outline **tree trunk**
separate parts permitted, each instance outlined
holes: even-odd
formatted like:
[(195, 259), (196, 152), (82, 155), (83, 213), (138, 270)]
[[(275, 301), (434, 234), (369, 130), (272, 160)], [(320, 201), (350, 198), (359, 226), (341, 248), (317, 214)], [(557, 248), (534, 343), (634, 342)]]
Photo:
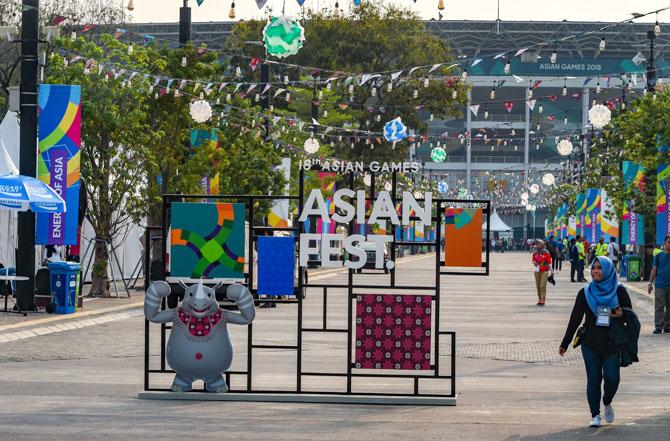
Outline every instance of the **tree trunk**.
[(94, 252), (95, 257), (92, 272), (92, 280), (91, 295), (103, 297), (110, 297), (110, 284), (108, 278), (108, 273), (109, 255), (107, 245), (104, 239), (98, 238), (95, 243)]

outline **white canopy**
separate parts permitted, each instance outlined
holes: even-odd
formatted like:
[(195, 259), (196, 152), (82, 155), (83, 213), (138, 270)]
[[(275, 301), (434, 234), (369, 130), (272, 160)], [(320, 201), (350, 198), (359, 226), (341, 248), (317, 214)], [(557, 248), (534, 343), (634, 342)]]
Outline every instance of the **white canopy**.
[[(513, 229), (506, 224), (499, 216), (495, 209), (490, 217), (491, 227), (490, 231), (495, 232), (499, 232), (512, 231)], [(485, 222), (482, 228), (484, 232), (487, 228), (487, 223)]]

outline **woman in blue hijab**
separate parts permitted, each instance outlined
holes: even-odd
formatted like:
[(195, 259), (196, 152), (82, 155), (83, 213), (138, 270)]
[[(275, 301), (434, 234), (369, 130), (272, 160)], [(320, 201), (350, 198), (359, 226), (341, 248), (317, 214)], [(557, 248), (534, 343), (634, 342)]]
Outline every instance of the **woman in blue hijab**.
[(598, 256), (591, 265), (592, 281), (579, 291), (565, 335), (559, 349), (559, 354), (563, 356), (583, 320), (583, 325), (573, 343), (573, 347), (581, 345), (587, 377), (587, 399), (591, 413), (590, 427), (601, 427), (600, 405), (601, 395), (604, 408), (604, 416), (607, 423), (612, 423), (615, 417), (612, 402), (618, 388), (620, 377), (620, 358), (616, 347), (612, 343), (610, 337), (610, 328), (612, 320), (622, 320), (623, 314), (621, 307), (632, 308), (630, 297), (624, 286), (619, 284), (617, 274), (612, 261), (607, 256)]

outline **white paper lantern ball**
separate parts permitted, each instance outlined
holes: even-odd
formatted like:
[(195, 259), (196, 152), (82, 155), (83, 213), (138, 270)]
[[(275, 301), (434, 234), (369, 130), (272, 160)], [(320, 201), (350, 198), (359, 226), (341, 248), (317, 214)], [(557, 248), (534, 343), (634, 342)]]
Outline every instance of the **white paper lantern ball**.
[(530, 192), (533, 194), (538, 194), (540, 190), (539, 186), (536, 184), (532, 184), (529, 188)]
[(542, 180), (545, 185), (550, 186), (554, 184), (555, 183), (555, 179), (554, 175), (550, 173), (546, 173), (543, 177)]
[(563, 140), (558, 143), (557, 149), (560, 155), (565, 156), (570, 155), (573, 151), (573, 144), (568, 140)]
[(601, 129), (611, 122), (611, 112), (609, 108), (601, 104), (593, 106), (588, 112), (589, 118), (589, 122), (597, 129)]
[(304, 150), (309, 154), (314, 154), (318, 152), (320, 146), (318, 141), (314, 138), (310, 137), (305, 141), (304, 146)]
[(203, 100), (198, 100), (190, 103), (190, 114), (193, 120), (197, 123), (204, 123), (210, 120), (212, 116), (212, 110), (211, 106), (207, 101)]
[(522, 200), (528, 200), (529, 196), (529, 193), (527, 192), (522, 192), (520, 196)]

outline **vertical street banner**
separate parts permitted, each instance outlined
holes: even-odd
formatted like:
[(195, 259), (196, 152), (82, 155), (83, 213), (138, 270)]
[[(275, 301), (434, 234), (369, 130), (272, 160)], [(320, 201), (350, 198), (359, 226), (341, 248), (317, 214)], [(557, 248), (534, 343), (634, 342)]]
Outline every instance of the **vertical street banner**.
[(670, 220), (670, 216), (668, 216), (670, 199), (670, 164), (660, 164), (657, 169), (657, 189), (656, 212), (656, 241), (657, 245), (662, 245), (665, 237), (670, 232), (669, 224)]
[(576, 209), (575, 215), (576, 219), (576, 235), (580, 235), (585, 238), (586, 224), (586, 213), (587, 203), (586, 194), (582, 193), (578, 193), (576, 197), (575, 205)]
[(562, 239), (566, 239), (569, 235), (568, 226), (568, 213), (569, 207), (567, 203), (564, 203), (561, 208), (561, 228), (562, 232), (561, 237)]
[[(622, 244), (629, 245), (642, 245), (644, 242), (644, 225), (645, 221), (644, 216), (635, 212), (634, 201), (626, 201), (623, 208), (622, 225)], [(622, 161), (622, 168), (623, 179), (625, 188), (633, 187), (635, 192), (644, 192), (645, 186), (645, 171), (643, 167), (631, 161)]]
[(573, 238), (575, 238), (577, 234), (577, 218), (574, 216), (570, 216), (568, 219), (567, 233), (568, 237)]
[(609, 242), (612, 237), (616, 238), (618, 241), (619, 231), (619, 222), (614, 209), (611, 199), (607, 194), (604, 188), (601, 192), (601, 210), (599, 223), (601, 231), (601, 235), (605, 238), (605, 242)]
[(547, 217), (546, 216), (544, 223), (545, 239), (549, 239), (550, 236), (553, 235), (551, 218)]
[[(289, 225), (289, 199), (284, 199), (282, 200), (277, 200), (273, 201), (268, 217), (268, 223), (270, 227), (277, 228), (287, 228)], [(290, 170), (291, 158), (282, 158), (281, 164), (276, 168), (284, 174), (286, 184), (284, 194), (288, 195), (290, 190)]]
[(78, 241), (78, 216), (80, 181), (81, 115), (81, 87), (77, 85), (58, 85), (40, 84), (39, 89), (38, 169), (37, 174), (38, 178), (55, 190), (66, 201), (66, 213), (46, 214), (37, 214), (36, 219), (36, 243), (42, 245), (76, 245)]
[(586, 240), (590, 243), (596, 243), (601, 235), (601, 230), (599, 221), (601, 210), (601, 189), (588, 189), (586, 195), (587, 204), (586, 215)]

